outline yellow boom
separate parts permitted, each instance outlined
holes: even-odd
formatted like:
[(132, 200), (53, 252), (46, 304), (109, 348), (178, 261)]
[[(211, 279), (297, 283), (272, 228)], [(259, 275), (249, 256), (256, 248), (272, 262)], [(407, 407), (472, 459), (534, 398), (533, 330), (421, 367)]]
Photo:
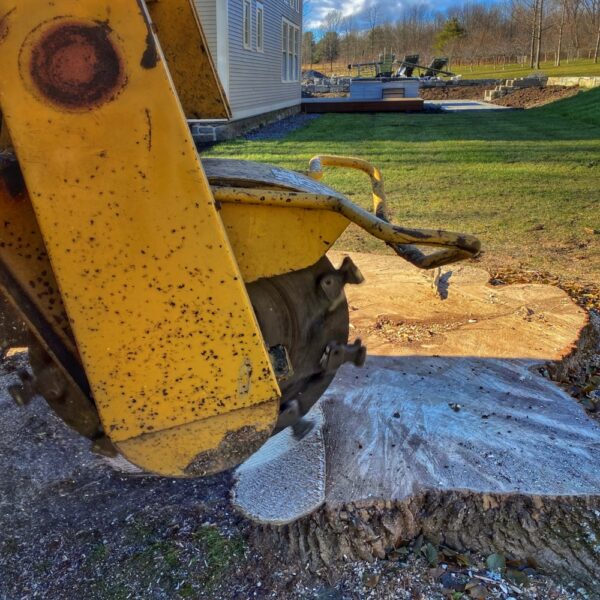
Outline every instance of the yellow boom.
[[(351, 220), (391, 245), (404, 257), (428, 267), (476, 255), (480, 244), (469, 236), (399, 228), (388, 222), (380, 172), (355, 159), (325, 158), (311, 162), (310, 177), (269, 166), (227, 161), (200, 162), (185, 117), (225, 117), (231, 114), (190, 0), (167, 0), (146, 4), (140, 0), (62, 0), (0, 0), (0, 210), (4, 224), (0, 232), (0, 287), (20, 311), (49, 358), (31, 362), (55, 370), (62, 387), (52, 395), (37, 382), (34, 391), (42, 393), (67, 422), (108, 449), (114, 448), (142, 469), (170, 476), (202, 475), (232, 467), (257, 449), (273, 431), (297, 422), (325, 388), (341, 362), (365, 360), (359, 345), (346, 346), (348, 331), (343, 285), (361, 280), (352, 264), (336, 270), (323, 257)], [(362, 169), (371, 176), (378, 201), (373, 216), (315, 180), (326, 163)], [(414, 244), (445, 247), (430, 259), (416, 258)], [(307, 324), (324, 323), (319, 331)]]

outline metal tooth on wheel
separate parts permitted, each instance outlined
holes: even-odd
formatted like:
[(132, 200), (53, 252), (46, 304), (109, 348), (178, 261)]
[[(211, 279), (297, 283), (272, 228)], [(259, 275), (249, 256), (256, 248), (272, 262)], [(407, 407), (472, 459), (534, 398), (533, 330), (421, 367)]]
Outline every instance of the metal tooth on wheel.
[[(356, 281), (358, 277), (349, 260), (344, 262), (341, 269), (336, 270), (326, 257), (311, 267), (282, 275), (256, 281), (248, 285), (248, 291), (265, 341), (270, 350), (271, 358), (275, 364), (282, 396), (280, 414), (274, 433), (299, 422), (325, 391), (335, 376), (335, 371), (324, 372), (320, 363), (323, 353), (331, 342), (346, 344), (348, 340), (349, 326), (348, 308), (343, 289), (345, 281)], [(333, 295), (335, 302), (324, 292), (321, 283), (331, 276), (336, 288)], [(298, 425), (298, 431), (305, 428)]]
[(346, 256), (343, 261), (341, 266), (336, 272), (343, 277), (345, 284), (351, 284), (355, 285), (362, 284), (365, 280), (365, 279), (357, 265), (355, 264), (349, 256)]
[(328, 373), (335, 372), (341, 366), (346, 363), (353, 363), (356, 367), (361, 367), (365, 364), (367, 353), (367, 349), (362, 344), (361, 340), (357, 339), (353, 344), (340, 344), (336, 342), (331, 342), (327, 347), (321, 359), (321, 365), (324, 372)]
[(360, 284), (364, 282), (364, 277), (350, 257), (345, 257), (340, 268), (324, 275), (319, 280), (319, 286), (325, 295), (331, 302), (330, 310), (334, 310), (343, 299), (343, 292), (345, 285), (349, 284), (354, 285)]
[[(362, 275), (348, 256), (337, 271), (326, 257), (307, 269), (250, 283), (248, 290), (277, 375), (282, 394), (280, 417), (273, 433), (292, 426), (296, 437), (303, 437), (311, 429), (302, 418), (325, 391), (333, 379), (338, 366), (349, 361), (361, 363), (362, 346), (348, 345), (349, 321), (348, 308), (343, 288), (347, 284), (362, 283)], [(115, 449), (104, 434), (93, 402), (86, 396), (64, 375), (41, 345), (35, 341), (30, 344), (29, 355), (34, 375), (22, 373), (22, 384), (14, 385), (10, 393), (18, 404), (26, 404), (39, 392), (64, 421), (92, 441), (94, 451), (104, 455), (115, 455)], [(333, 303), (321, 284), (330, 277), (336, 289)], [(341, 356), (336, 352), (325, 370), (322, 363), (324, 354), (333, 349), (341, 349)]]

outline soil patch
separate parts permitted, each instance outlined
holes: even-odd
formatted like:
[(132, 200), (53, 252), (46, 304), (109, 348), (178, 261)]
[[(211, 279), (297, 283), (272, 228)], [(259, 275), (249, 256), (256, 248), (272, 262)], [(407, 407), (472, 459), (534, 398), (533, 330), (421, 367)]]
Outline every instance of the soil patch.
[(465, 100), (469, 100), (484, 101), (485, 91), (494, 88), (486, 85), (477, 85), (475, 86), (465, 86), (443, 87), (421, 88), (420, 92), (421, 96), (424, 100), (444, 100), (448, 99)]
[[(515, 108), (530, 108), (550, 103), (563, 98), (574, 96), (579, 92), (579, 88), (559, 86), (544, 86), (527, 88), (519, 89), (508, 95), (493, 101), (497, 105)], [(491, 90), (494, 86), (484, 85), (477, 85), (473, 86), (455, 86), (443, 87), (421, 88), (420, 95), (425, 100), (467, 100), (484, 101), (485, 92)], [(349, 94), (342, 92), (332, 92), (330, 93), (311, 93), (309, 97), (324, 98), (345, 97)]]
[(594, 597), (576, 584), (558, 584), (525, 562), (500, 572), (490, 572), (489, 557), (472, 554), (460, 555), (420, 540), (391, 552), (386, 559), (374, 563), (352, 562), (313, 572), (297, 562), (292, 563), (274, 553), (267, 555), (251, 544), (253, 526), (232, 511), (229, 496), (231, 477), (229, 473), (201, 479), (179, 480), (115, 472), (103, 460), (89, 453), (89, 444), (67, 428), (39, 398), (23, 410), (12, 403), (4, 390), (16, 380), (16, 369), (28, 367), (24, 355), (17, 355), (0, 364), (0, 556), (0, 598), (49, 598), (103, 600), (111, 598), (185, 599), (333, 599), (337, 600), (389, 598), (431, 600), (447, 600), (455, 590), (465, 589), (464, 598), (495, 598), (502, 600), (517, 596), (521, 600), (576, 600)]
[(574, 96), (579, 93), (579, 88), (558, 86), (548, 86), (546, 87), (533, 87), (520, 89), (508, 95), (493, 101), (493, 103), (498, 105), (515, 108), (531, 108), (544, 105), (561, 99)]

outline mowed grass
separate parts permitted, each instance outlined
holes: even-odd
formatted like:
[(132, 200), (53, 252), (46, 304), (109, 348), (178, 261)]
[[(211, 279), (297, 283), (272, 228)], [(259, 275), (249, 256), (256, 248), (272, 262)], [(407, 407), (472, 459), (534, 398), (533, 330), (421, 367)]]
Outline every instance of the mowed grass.
[[(485, 254), (482, 260), (491, 269), (504, 266), (548, 271), (555, 275), (585, 282), (600, 283), (600, 235), (592, 233), (600, 228), (600, 88), (543, 107), (524, 111), (489, 112), (458, 114), (398, 114), (326, 115), (280, 140), (249, 141), (238, 140), (216, 146), (205, 154), (217, 157), (240, 158), (270, 163), (296, 170), (305, 170), (310, 157), (320, 153), (351, 155), (366, 159), (383, 169), (390, 207), (398, 224), (420, 227), (439, 227), (476, 234), (482, 240)], [(324, 181), (367, 208), (370, 203), (368, 180), (359, 173), (330, 169)], [(335, 246), (339, 249), (386, 252), (386, 246), (352, 225)]]
[[(477, 66), (459, 65), (450, 65), (450, 70), (466, 79), (508, 79), (524, 77), (536, 72), (540, 72), (548, 76), (575, 77), (600, 77), (600, 62), (596, 63), (591, 59), (575, 59), (568, 62), (564, 59), (560, 67), (556, 67), (553, 60), (541, 62), (539, 70), (535, 70), (526, 65), (524, 66), (518, 63), (510, 63), (495, 66), (491, 64)], [(348, 71), (346, 64), (336, 62), (331, 69), (329, 64), (303, 65), (303, 71), (312, 68), (327, 75), (335, 74), (339, 76), (357, 76), (359, 72), (355, 69)], [(369, 76), (369, 71), (363, 68), (363, 76)]]
[[(452, 70), (466, 79), (482, 79), (492, 78), (497, 79), (525, 77), (535, 71), (527, 65), (523, 66), (516, 63), (514, 64), (499, 65), (494, 69), (493, 65), (485, 65), (473, 67), (463, 66), (455, 66)], [(600, 77), (600, 62), (594, 64), (593, 60), (578, 59), (568, 62), (568, 64), (565, 59), (560, 66), (556, 67), (553, 61), (542, 62), (538, 71), (548, 76), (561, 77)]]

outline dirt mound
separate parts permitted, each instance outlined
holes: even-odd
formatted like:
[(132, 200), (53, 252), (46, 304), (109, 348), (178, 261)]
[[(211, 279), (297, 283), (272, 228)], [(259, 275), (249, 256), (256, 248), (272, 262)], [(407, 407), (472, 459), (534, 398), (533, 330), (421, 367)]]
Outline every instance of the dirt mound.
[[(544, 86), (518, 89), (506, 96), (493, 101), (497, 105), (515, 108), (530, 108), (550, 103), (562, 98), (574, 96), (578, 93), (579, 88), (556, 86)], [(467, 100), (484, 101), (485, 92), (494, 88), (486, 85), (477, 85), (473, 86), (457, 86), (421, 88), (420, 95), (425, 100)], [(314, 93), (306, 93), (306, 97), (344, 97), (349, 95), (344, 92)]]
[(477, 85), (475, 86), (463, 86), (443, 87), (421, 88), (420, 92), (421, 96), (424, 100), (444, 100), (448, 99), (465, 100), (471, 100), (484, 101), (485, 90), (494, 89), (489, 86), (481, 85)]
[[(530, 108), (550, 103), (562, 98), (574, 96), (578, 93), (579, 88), (559, 86), (544, 86), (519, 89), (492, 102), (497, 105), (515, 108)], [(484, 101), (485, 92), (493, 87), (482, 85), (478, 86), (463, 86), (428, 88), (421, 88), (421, 97), (426, 100), (443, 100), (447, 99)]]
[(541, 87), (542, 86), (519, 89), (508, 95), (494, 101), (494, 104), (515, 108), (530, 108), (550, 103), (563, 98), (574, 96), (579, 92), (579, 88), (559, 86), (553, 86)]

